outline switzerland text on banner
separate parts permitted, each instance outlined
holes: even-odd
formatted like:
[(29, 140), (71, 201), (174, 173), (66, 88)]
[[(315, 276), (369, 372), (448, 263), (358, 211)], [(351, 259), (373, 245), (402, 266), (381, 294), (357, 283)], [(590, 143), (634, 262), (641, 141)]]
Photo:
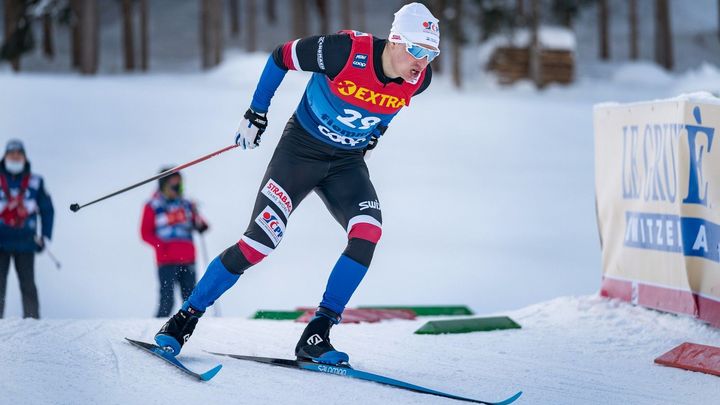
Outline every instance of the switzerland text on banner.
[(691, 314), (720, 327), (720, 138), (720, 100), (707, 93), (698, 93), (667, 100), (629, 104), (596, 104), (594, 111), (595, 155), (595, 181), (599, 230), (602, 244), (603, 270), (602, 295), (622, 299), (648, 307), (673, 312)]

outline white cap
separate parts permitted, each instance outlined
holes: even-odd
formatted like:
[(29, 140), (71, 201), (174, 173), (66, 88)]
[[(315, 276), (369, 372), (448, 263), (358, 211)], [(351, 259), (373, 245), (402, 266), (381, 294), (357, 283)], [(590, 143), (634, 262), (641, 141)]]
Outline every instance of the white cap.
[(439, 38), (440, 40), (439, 22), (425, 6), (419, 3), (414, 2), (404, 6), (394, 14), (394, 18), (389, 37), (390, 41), (395, 42), (403, 42), (404, 39), (414, 43), (430, 45), (439, 49)]

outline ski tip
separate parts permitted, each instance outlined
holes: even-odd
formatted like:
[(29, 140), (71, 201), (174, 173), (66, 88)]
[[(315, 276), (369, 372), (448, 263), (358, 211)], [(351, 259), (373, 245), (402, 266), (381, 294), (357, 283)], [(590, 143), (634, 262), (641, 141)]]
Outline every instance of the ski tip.
[(203, 381), (208, 381), (214, 377), (220, 370), (222, 368), (222, 364), (218, 365), (212, 369), (200, 375), (200, 379)]
[(503, 401), (499, 402), (493, 403), (493, 405), (507, 405), (512, 403), (518, 399), (522, 394), (524, 392), (520, 391), (518, 392), (509, 398)]

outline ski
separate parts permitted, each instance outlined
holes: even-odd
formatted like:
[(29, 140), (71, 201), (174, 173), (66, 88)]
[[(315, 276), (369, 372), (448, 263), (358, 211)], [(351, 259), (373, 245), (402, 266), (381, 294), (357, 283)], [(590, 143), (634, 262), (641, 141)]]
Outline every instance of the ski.
[(194, 377), (201, 381), (208, 381), (214, 377), (219, 372), (223, 365), (220, 364), (213, 368), (201, 374), (199, 374), (190, 370), (175, 357), (157, 345), (131, 339), (126, 337), (125, 339), (134, 346), (139, 348), (160, 358), (171, 364), (181, 370), (185, 373)]
[(463, 401), (488, 405), (506, 405), (511, 403), (518, 399), (521, 395), (522, 391), (518, 392), (512, 396), (500, 402), (489, 402), (460, 396), (439, 391), (391, 378), (376, 374), (355, 369), (348, 365), (343, 365), (337, 366), (306, 361), (263, 357), (230, 354), (213, 352), (208, 352), (215, 355), (230, 357), (236, 359), (256, 362), (288, 368), (304, 370), (336, 375), (374, 382), (406, 390)]

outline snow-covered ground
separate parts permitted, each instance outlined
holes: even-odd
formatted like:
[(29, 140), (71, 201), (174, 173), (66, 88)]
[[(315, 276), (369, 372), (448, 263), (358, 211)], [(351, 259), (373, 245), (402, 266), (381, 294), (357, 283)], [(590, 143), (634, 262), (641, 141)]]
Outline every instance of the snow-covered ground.
[[(354, 366), (461, 395), (492, 401), (500, 400), (519, 390), (525, 391), (517, 404), (715, 404), (720, 393), (717, 377), (654, 365), (653, 358), (685, 340), (720, 346), (720, 333), (691, 319), (585, 296), (552, 300), (507, 313), (521, 324), (523, 329), (458, 335), (413, 335), (426, 319), (414, 321), (388, 321), (377, 324), (344, 325), (335, 329), (333, 342), (351, 353)], [(210, 383), (200, 383), (123, 341), (122, 335), (150, 339), (157, 328), (156, 320), (7, 320), (0, 323), (0, 338), (4, 344), (0, 356), (0, 404), (271, 404), (440, 404), (452, 401), (343, 378), (274, 367), (211, 356), (202, 350), (288, 357), (304, 324), (279, 321), (254, 321), (235, 318), (205, 318), (182, 354), (187, 365), (201, 371), (221, 362), (224, 367)]]

